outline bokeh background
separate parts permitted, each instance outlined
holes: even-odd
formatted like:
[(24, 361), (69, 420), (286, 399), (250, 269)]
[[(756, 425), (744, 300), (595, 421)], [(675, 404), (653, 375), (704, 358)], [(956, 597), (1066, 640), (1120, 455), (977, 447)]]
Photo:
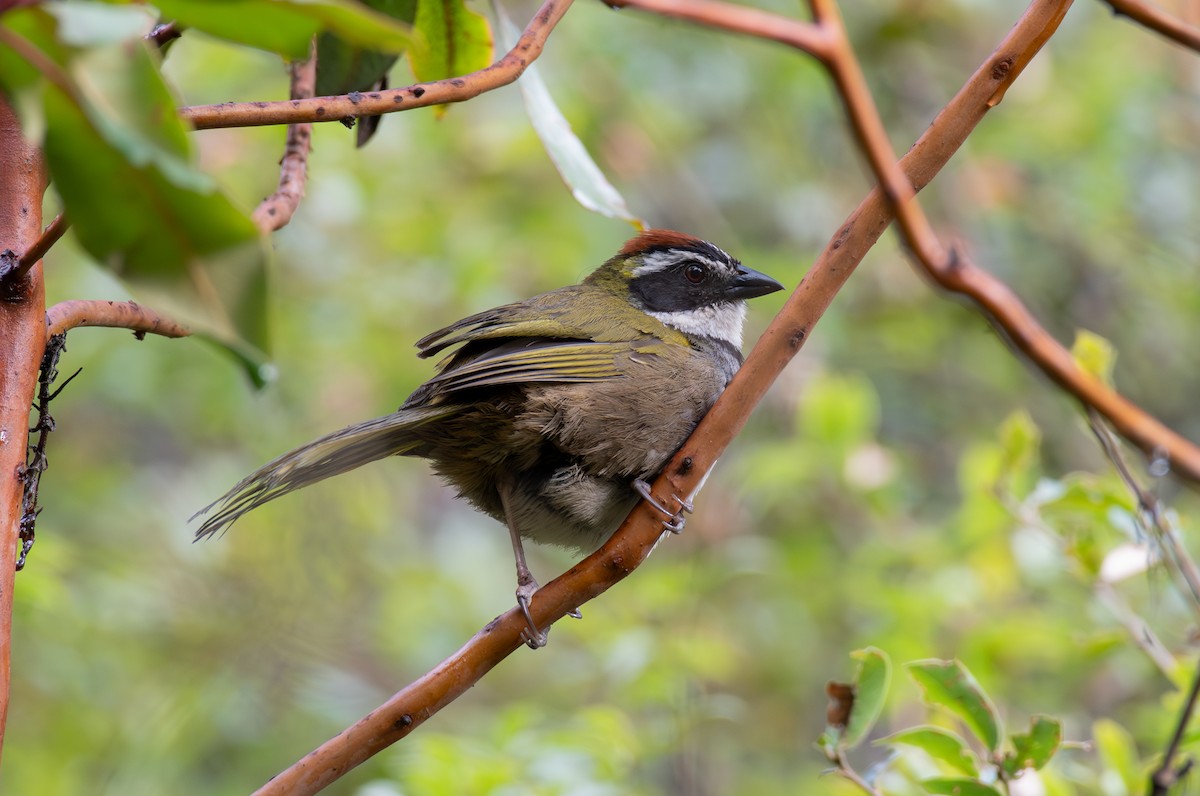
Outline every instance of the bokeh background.
[[(448, 110), (393, 114), (363, 151), (340, 124), (317, 127), (306, 198), (292, 224), (276, 235), (270, 317), (276, 381), (256, 392), (227, 356), (201, 341), (136, 340), (119, 330), (72, 331), (60, 371), (84, 370), (57, 401), (36, 546), (17, 582), (13, 691), (0, 792), (16, 794), (246, 793), (438, 662), (512, 602), (512, 562), (505, 530), (451, 497), (420, 461), (388, 460), (262, 508), (221, 538), (194, 545), (188, 517), (266, 459), (337, 427), (392, 410), (433, 371), (411, 342), (466, 314), (581, 279), (633, 231), (577, 206), (547, 159), (512, 86)], [(1023, 364), (975, 311), (938, 294), (911, 270), (890, 232), (868, 257), (710, 479), (684, 536), (668, 539), (636, 574), (555, 628), (548, 649), (518, 653), (406, 740), (328, 789), (335, 794), (849, 794), (813, 746), (824, 724), (824, 682), (852, 676), (851, 650), (874, 644), (898, 661), (959, 656), (1017, 728), (1036, 712), (1059, 716), (1075, 742), (1106, 734), (1108, 746), (1066, 750), (1029, 793), (1141, 793), (1120, 750), (1147, 761), (1167, 743), (1186, 672), (1162, 672), (1135, 643), (1096, 589), (1098, 561), (1132, 540), (1131, 503), (1072, 402)], [(1200, 59), (1084, 1), (923, 198), (936, 227), (1008, 282), (1061, 341), (1085, 327), (1113, 341), (1120, 389), (1191, 439), (1200, 439)], [(564, 114), (639, 216), (701, 235), (792, 286), (870, 186), (829, 82), (811, 60), (780, 47), (580, 1), (554, 33), (539, 66)], [(842, 10), (897, 149), (905, 150), (1022, 12), (1020, 2), (872, 0)], [(283, 97), (287, 79), (279, 59), (188, 32), (171, 50), (165, 69), (183, 104)], [(247, 210), (275, 187), (283, 129), (196, 132), (203, 164)], [(1119, 603), (1144, 618), (1182, 662), (1194, 659), (1195, 608), (1159, 569), (1112, 585)], [(124, 288), (84, 258), (69, 234), (46, 261), (49, 298), (127, 298)], [(916, 688), (899, 672), (878, 735), (926, 720)], [(1194, 550), (1196, 496), (1168, 479), (1156, 484)], [(540, 547), (530, 562), (543, 583), (572, 564), (570, 554)], [(782, 293), (753, 302), (750, 342), (784, 300)], [(864, 770), (886, 754), (869, 747), (854, 758)], [(930, 764), (915, 757), (895, 765), (910, 773)], [(401, 63), (391, 84), (410, 82)]]

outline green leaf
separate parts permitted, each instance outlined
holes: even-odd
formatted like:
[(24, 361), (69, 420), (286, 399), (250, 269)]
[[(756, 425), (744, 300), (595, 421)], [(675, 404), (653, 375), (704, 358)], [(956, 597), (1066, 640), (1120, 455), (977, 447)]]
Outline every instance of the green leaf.
[(1112, 375), (1116, 357), (1116, 351), (1113, 345), (1107, 339), (1087, 330), (1079, 329), (1076, 333), (1076, 337), (1071, 349), (1072, 355), (1076, 362), (1083, 370), (1097, 378), (1107, 385), (1112, 386)]
[(163, 17), (227, 40), (278, 53), (292, 60), (302, 60), (308, 57), (311, 38), (322, 31), (332, 32), (345, 42), (374, 50), (392, 53), (403, 52), (411, 43), (411, 29), (390, 17), (350, 0), (154, 0)]
[(1058, 749), (1062, 738), (1062, 728), (1059, 720), (1043, 715), (1036, 715), (1031, 718), (1030, 730), (1026, 733), (1017, 733), (1012, 735), (1010, 739), (1015, 750), (1005, 755), (1003, 765), (1005, 772), (1011, 777), (1026, 769), (1039, 769), (1046, 765)]
[[(602, 172), (553, 100), (534, 63), (526, 68), (517, 84), (521, 92), (529, 119), (545, 150), (577, 202), (588, 210), (609, 217), (627, 221), (640, 229), (647, 225), (631, 213), (624, 199)], [(507, 49), (515, 45), (520, 33), (504, 12), (499, 3), (495, 3), (502, 41)]]
[(409, 56), (413, 72), (419, 81), (427, 82), (465, 74), (484, 68), (492, 61), (492, 35), (487, 20), (481, 15), (468, 9), (463, 0), (419, 0), (414, 26), (421, 39), (421, 44), (413, 48)]
[(1003, 796), (998, 790), (975, 779), (954, 777), (923, 779), (920, 784), (928, 793), (949, 796)]
[(131, 285), (135, 294), (224, 344), (238, 349), (239, 357), (260, 360), (266, 343), (265, 304), (265, 253), (261, 236), (249, 217), (217, 190), (211, 179), (194, 168), (186, 132), (150, 52), (139, 40), (120, 47), (93, 50), (72, 66), (89, 72), (87, 95), (79, 85), (67, 92), (48, 84), (42, 97), (47, 124), (43, 148), (52, 177), (80, 244), (94, 259)]
[[(336, 33), (326, 32), (318, 36), (317, 51), (317, 74), (316, 93), (321, 96), (345, 94), (354, 91), (365, 91), (373, 89), (385, 76), (397, 59), (397, 54), (383, 52), (346, 41)], [(411, 26), (415, 19), (417, 0), (364, 0), (364, 4), (377, 11)]]
[(930, 725), (923, 725), (901, 731), (875, 742), (879, 745), (906, 745), (921, 749), (931, 757), (968, 776), (977, 776), (979, 771), (978, 763), (965, 740), (956, 733)]
[(1136, 746), (1131, 735), (1124, 727), (1109, 719), (1100, 719), (1093, 724), (1093, 737), (1101, 760), (1105, 769), (1116, 774), (1124, 785), (1126, 794), (1136, 794), (1142, 792), (1145, 786), (1145, 779)]
[(965, 666), (958, 660), (928, 660), (907, 663), (908, 672), (922, 689), (924, 698), (928, 703), (942, 707), (961, 718), (974, 735), (992, 752), (998, 751), (1001, 735), (998, 716), (995, 706)]
[(851, 652), (851, 657), (860, 662), (854, 680), (854, 697), (848, 723), (841, 736), (842, 743), (848, 748), (852, 748), (868, 735), (881, 714), (890, 685), (891, 671), (890, 659), (883, 651), (873, 647), (869, 647)]
[(1041, 438), (1039, 429), (1027, 412), (1017, 411), (1008, 416), (1003, 422), (999, 430), (1001, 457), (1001, 477), (1012, 478), (1025, 474), (1036, 464)]
[[(55, 17), (46, 10), (39, 7), (13, 9), (0, 16), (0, 27), (7, 29), (38, 49), (54, 63), (61, 65), (68, 60), (69, 50), (58, 41), (58, 24)], [(42, 78), (41, 72), (23, 57), (0, 41), (0, 90), (10, 96), (37, 84)]]

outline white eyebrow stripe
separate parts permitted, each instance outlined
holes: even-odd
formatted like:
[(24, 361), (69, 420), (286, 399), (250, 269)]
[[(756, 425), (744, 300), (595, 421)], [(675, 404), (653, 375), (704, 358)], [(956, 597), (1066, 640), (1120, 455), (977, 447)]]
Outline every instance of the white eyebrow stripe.
[(634, 278), (663, 271), (684, 262), (701, 262), (717, 272), (729, 269), (728, 263), (714, 260), (707, 256), (690, 250), (670, 250), (649, 253), (642, 258), (642, 264), (633, 270)]

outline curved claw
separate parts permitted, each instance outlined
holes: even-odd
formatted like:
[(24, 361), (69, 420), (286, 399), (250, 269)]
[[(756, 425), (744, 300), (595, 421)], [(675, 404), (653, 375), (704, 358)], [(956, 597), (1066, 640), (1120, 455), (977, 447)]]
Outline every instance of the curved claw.
[(693, 513), (694, 509), (692, 501), (673, 494), (672, 498), (679, 504), (679, 511), (673, 512), (668, 509), (653, 496), (650, 485), (641, 478), (633, 480), (632, 488), (650, 505), (668, 518), (664, 523), (664, 530), (677, 535), (683, 531), (686, 521), (684, 513)]
[(540, 649), (548, 644), (548, 629), (545, 633), (538, 629), (529, 611), (530, 595), (525, 594), (518, 590), (517, 601), (527, 622), (528, 627), (521, 632), (521, 639), (532, 649)]

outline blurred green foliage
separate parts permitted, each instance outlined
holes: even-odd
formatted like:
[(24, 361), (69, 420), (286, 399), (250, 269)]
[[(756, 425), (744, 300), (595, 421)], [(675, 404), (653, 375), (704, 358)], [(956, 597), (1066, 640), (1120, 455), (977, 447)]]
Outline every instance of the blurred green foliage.
[[(215, 347), (87, 329), (71, 333), (60, 370), (85, 369), (57, 401), (36, 546), (18, 579), (13, 654), (14, 687), (0, 791), (17, 794), (244, 794), (439, 661), (512, 601), (511, 556), (503, 529), (454, 500), (419, 461), (387, 461), (260, 509), (221, 539), (193, 546), (187, 517), (267, 458), (344, 424), (389, 411), (432, 372), (409, 345), (425, 333), (471, 312), (578, 280), (619, 246), (629, 226), (588, 213), (570, 198), (509, 87), (450, 109), (396, 114), (363, 151), (340, 124), (317, 127), (306, 200), (276, 245), (269, 305), (277, 381), (258, 393)], [(336, 794), (853, 794), (814, 745), (825, 723), (824, 683), (850, 674), (848, 651), (874, 645), (898, 663), (934, 657), (963, 660), (1013, 729), (1044, 713), (1063, 720), (1063, 740), (1095, 742), (1062, 750), (1038, 776), (1045, 794), (1139, 794), (1172, 729), (1188, 667), (1167, 671), (1135, 644), (1113, 605), (1143, 618), (1182, 665), (1191, 660), (1195, 610), (1159, 568), (1098, 586), (1113, 552), (1140, 542), (1133, 497), (1114, 476), (1073, 403), (1028, 369), (976, 313), (930, 292), (887, 236), (861, 267), (710, 480), (684, 535), (666, 542), (635, 575), (557, 627), (547, 650), (515, 655), (413, 735), (329, 788)], [(1198, 439), (1200, 204), (1199, 60), (1092, 4), (1077, 4), (1060, 31), (923, 198), (936, 226), (1008, 282), (1063, 342), (1083, 327), (1114, 343), (1117, 387), (1183, 433)], [(580, 2), (552, 35), (540, 68), (564, 115), (639, 216), (708, 237), (763, 271), (793, 284), (870, 186), (827, 79), (811, 61), (776, 46)], [(1021, 4), (872, 0), (843, 10), (896, 147), (904, 150), (1016, 19)], [(281, 98), (287, 83), (279, 58), (189, 31), (171, 47), (163, 72), (182, 104)], [(194, 132), (201, 164), (246, 212), (275, 186), (282, 128)], [(127, 297), (69, 234), (46, 260), (50, 299)], [(871, 739), (923, 724), (957, 730), (944, 714), (926, 712), (916, 688), (897, 682)], [(945, 762), (910, 748), (878, 782), (888, 793), (916, 793), (914, 782), (957, 775)], [(1187, 537), (1195, 528), (1196, 497), (1168, 480), (1157, 485)], [(572, 563), (562, 551), (535, 549), (530, 562), (543, 582)], [(750, 340), (785, 299), (756, 301)], [(851, 753), (862, 772), (885, 756), (870, 743)], [(391, 84), (410, 82), (402, 61)]]

